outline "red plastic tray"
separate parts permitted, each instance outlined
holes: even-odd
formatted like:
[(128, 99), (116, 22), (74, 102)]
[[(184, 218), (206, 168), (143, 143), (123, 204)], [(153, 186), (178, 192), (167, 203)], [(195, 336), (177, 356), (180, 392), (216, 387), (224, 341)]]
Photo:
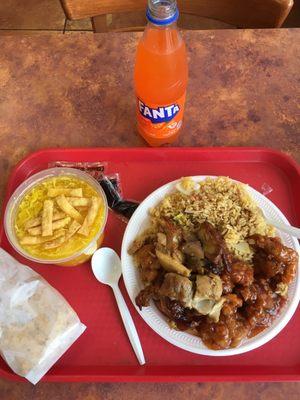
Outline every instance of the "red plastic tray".
[[(299, 309), (286, 328), (273, 340), (259, 349), (241, 355), (228, 357), (207, 357), (186, 352), (173, 346), (154, 333), (139, 316), (131, 303), (121, 282), (121, 287), (139, 333), (145, 356), (147, 362), (145, 366), (139, 366), (124, 329), (111, 290), (97, 282), (92, 275), (89, 264), (78, 267), (60, 267), (48, 265), (40, 265), (28, 262), (14, 252), (8, 243), (3, 231), (0, 231), (0, 245), (19, 260), (31, 266), (61, 292), (74, 308), (88, 329), (47, 374), (44, 381), (223, 381), (233, 381), (300, 380), (300, 343), (299, 339), (300, 315)], [(300, 173), (297, 164), (289, 157), (279, 152), (263, 148), (170, 148), (152, 149), (146, 148), (124, 149), (96, 148), (98, 149), (55, 149), (40, 151), (29, 156), (14, 169), (8, 185), (6, 201), (16, 187), (30, 175), (46, 168), (49, 162), (57, 160), (72, 161), (109, 161), (109, 172), (120, 172), (123, 189), (126, 198), (141, 200), (159, 186), (182, 176), (191, 175), (226, 175), (249, 184), (259, 191), (267, 185), (273, 189), (268, 196), (284, 213), (292, 224), (300, 225)], [(110, 213), (104, 245), (112, 247), (119, 253), (125, 224)], [(3, 360), (0, 360), (0, 375), (7, 378), (20, 379), (12, 373)]]

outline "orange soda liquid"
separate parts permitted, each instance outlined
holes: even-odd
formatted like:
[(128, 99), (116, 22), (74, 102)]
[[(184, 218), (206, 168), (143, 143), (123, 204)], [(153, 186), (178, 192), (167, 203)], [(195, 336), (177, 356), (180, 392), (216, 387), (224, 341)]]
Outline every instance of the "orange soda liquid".
[(187, 60), (185, 45), (178, 30), (175, 22), (168, 25), (159, 26), (149, 22), (141, 39), (137, 51), (134, 77), (137, 102), (137, 127), (140, 134), (151, 146), (159, 146), (172, 143), (177, 139), (182, 124), (188, 75)]

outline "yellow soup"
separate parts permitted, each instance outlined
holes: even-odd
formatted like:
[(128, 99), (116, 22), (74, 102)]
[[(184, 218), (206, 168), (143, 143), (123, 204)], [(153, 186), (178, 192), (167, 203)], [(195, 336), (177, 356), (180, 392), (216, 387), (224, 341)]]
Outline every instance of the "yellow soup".
[[(82, 250), (93, 240), (104, 222), (105, 212), (105, 207), (102, 199), (94, 188), (83, 180), (69, 176), (59, 176), (46, 179), (32, 188), (21, 200), (16, 213), (15, 224), (15, 231), (20, 245), (27, 253), (36, 258), (54, 260), (69, 257)], [(45, 223), (50, 224), (50, 234), (49, 227), (45, 230)], [(46, 204), (48, 209), (50, 204), (51, 211), (45, 210)]]

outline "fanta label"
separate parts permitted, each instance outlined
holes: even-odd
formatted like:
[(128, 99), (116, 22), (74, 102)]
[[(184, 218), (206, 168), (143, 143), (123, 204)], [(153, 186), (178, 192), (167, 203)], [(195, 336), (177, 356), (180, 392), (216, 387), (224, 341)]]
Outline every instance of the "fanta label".
[(176, 115), (177, 115), (180, 110), (180, 108), (178, 104), (173, 104), (166, 106), (162, 107), (152, 108), (143, 103), (141, 100), (138, 100), (139, 104), (139, 109), (140, 113), (143, 117), (148, 119), (153, 123), (160, 123), (167, 122), (171, 121), (174, 117)]
[(179, 130), (182, 124), (182, 120), (183, 116), (185, 99), (185, 94), (175, 102), (170, 104), (164, 105), (150, 104), (144, 101), (140, 98), (137, 98), (137, 118), (138, 124), (144, 134), (159, 138), (160, 137), (165, 137), (173, 135)]

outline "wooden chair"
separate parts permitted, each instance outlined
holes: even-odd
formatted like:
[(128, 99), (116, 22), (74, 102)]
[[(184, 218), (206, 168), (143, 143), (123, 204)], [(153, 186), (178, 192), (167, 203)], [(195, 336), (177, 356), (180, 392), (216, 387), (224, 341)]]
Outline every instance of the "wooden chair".
[[(179, 26), (185, 29), (200, 29), (204, 22), (204, 29), (212, 29), (229, 27), (250, 28), (277, 28), (281, 26), (289, 13), (293, 5), (293, 0), (177, 0), (178, 6), (181, 14)], [(147, 0), (61, 0), (62, 5), (66, 15), (70, 20), (75, 20), (90, 17), (92, 18), (93, 26), (95, 32), (119, 31), (131, 31), (142, 30), (146, 23), (145, 12)]]

